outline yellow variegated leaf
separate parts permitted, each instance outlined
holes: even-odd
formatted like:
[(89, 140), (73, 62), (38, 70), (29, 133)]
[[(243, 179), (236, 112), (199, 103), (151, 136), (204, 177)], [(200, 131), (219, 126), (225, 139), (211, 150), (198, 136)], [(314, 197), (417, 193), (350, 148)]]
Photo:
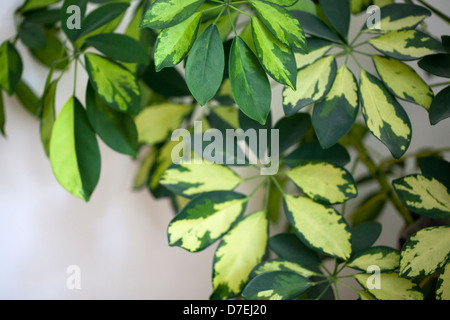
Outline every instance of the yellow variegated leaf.
[(213, 270), (213, 283), (214, 293), (212, 298), (217, 299), (227, 299), (235, 297), (240, 294), (245, 284), (249, 279), (249, 275), (253, 268), (261, 262), (266, 252), (268, 239), (268, 220), (264, 211), (260, 211), (249, 215), (245, 217), (240, 221), (224, 236), (215, 254)]
[(393, 181), (393, 185), (395, 190), (403, 202), (410, 210), (422, 215), (431, 217), (432, 218), (450, 218), (450, 193), (446, 186), (439, 181), (433, 178), (429, 178), (425, 176), (416, 174), (407, 176)]
[(160, 185), (159, 181), (163, 173), (173, 164), (172, 157), (172, 152), (174, 148), (180, 144), (184, 144), (186, 142), (170, 141), (161, 147), (156, 157), (156, 159), (151, 169), (149, 183), (150, 190), (154, 191), (157, 190)]
[(406, 64), (398, 60), (392, 58), (379, 56), (373, 56), (373, 60), (378, 73), (380, 76), (383, 82), (392, 93), (399, 98), (405, 100), (415, 103), (422, 106), (426, 109), (429, 109), (434, 96), (433, 92), (430, 88), (415, 71), (415, 70)]
[(223, 191), (217, 191), (203, 194), (191, 200), (173, 220), (169, 225), (168, 230), (169, 246), (179, 246), (191, 252), (197, 252), (203, 250), (225, 234), (232, 227), (235, 222), (244, 212), (248, 201), (247, 197), (238, 193)]
[(306, 278), (317, 275), (317, 273), (310, 270), (297, 263), (286, 260), (275, 259), (273, 260), (269, 260), (261, 263), (260, 265), (256, 266), (252, 272), (251, 277), (256, 276), (265, 272), (274, 271), (291, 271), (297, 273), (302, 276)]
[(235, 189), (243, 180), (230, 169), (228, 167), (212, 163), (210, 164), (203, 162), (202, 164), (190, 163), (183, 163), (171, 166), (163, 175), (160, 181), (160, 183), (173, 192), (180, 195), (190, 198), (198, 194), (213, 191), (217, 191), (221, 190), (225, 191)]
[[(366, 28), (362, 31), (367, 32), (379, 32), (383, 33), (393, 31), (407, 29), (413, 29), (425, 19), (431, 15), (431, 12), (425, 8), (421, 6), (414, 5), (408, 4), (391, 4), (394, 1), (390, 0), (382, 0), (388, 2), (388, 5), (380, 9), (381, 18), (378, 30), (377, 28), (369, 29)], [(381, 7), (378, 3), (373, 3), (377, 5)], [(379, 3), (381, 0), (378, 0)]]
[(347, 223), (344, 219), (334, 208), (317, 203), (310, 199), (303, 197), (296, 197), (289, 195), (285, 195), (285, 211), (290, 224), (295, 230), (297, 235), (305, 244), (326, 254), (334, 256), (346, 260), (350, 257), (351, 251), (351, 236), (350, 229)]
[(329, 91), (335, 79), (337, 70), (336, 60), (331, 56), (320, 59), (308, 66), (298, 71), (297, 78), (297, 90), (295, 91), (291, 88), (286, 88), (283, 92), (283, 106), (286, 115), (292, 115), (302, 108), (322, 99)]
[[(363, 287), (373, 296), (378, 300), (423, 300), (424, 297), (418, 286), (411, 280), (399, 277), (397, 273), (380, 273), (379, 275), (375, 274), (356, 274), (354, 277), (362, 287)], [(380, 288), (373, 288), (368, 283), (372, 284), (371, 277), (376, 277), (380, 276)]]
[(202, 5), (205, 0), (156, 0), (148, 9), (145, 14), (140, 26), (142, 28), (146, 27), (156, 29), (163, 29), (171, 27), (182, 22), (188, 18)]
[(383, 247), (373, 247), (363, 251), (359, 253), (348, 262), (346, 266), (357, 269), (363, 271), (367, 271), (371, 265), (376, 265), (383, 272), (388, 271), (392, 271), (396, 270), (399, 266), (400, 260), (400, 253), (394, 249), (387, 247)]
[(137, 171), (133, 185), (133, 189), (137, 190), (142, 188), (148, 183), (150, 170), (154, 162), (155, 162), (157, 153), (152, 148), (145, 156), (141, 161), (141, 162)]
[(361, 300), (376, 300), (372, 295), (365, 291), (360, 291), (358, 292), (360, 299)]
[(357, 193), (356, 186), (352, 177), (348, 171), (342, 168), (326, 162), (310, 162), (296, 167), (285, 174), (301, 189), (304, 194), (317, 201), (329, 204), (343, 203), (349, 199), (356, 197)]
[(402, 276), (409, 277), (418, 277), (427, 276), (432, 274), (447, 264), (450, 257), (450, 227), (442, 226), (440, 227), (431, 227), (420, 230), (409, 239), (405, 244), (401, 252), (400, 273)]
[(408, 116), (402, 107), (387, 90), (378, 79), (367, 73), (365, 70), (361, 70), (360, 83), (360, 91), (362, 110), (367, 126), (374, 136), (385, 144), (395, 158), (400, 158), (406, 151), (409, 146), (412, 134), (410, 121)]
[(436, 286), (436, 299), (439, 300), (450, 300), (450, 263), (448, 263), (440, 275)]
[(165, 104), (153, 105), (143, 110), (135, 119), (138, 131), (139, 141), (146, 144), (153, 145), (164, 141), (172, 132), (174, 130), (179, 128), (181, 123), (186, 116), (192, 111), (193, 107), (179, 104), (169, 103), (163, 103)]
[(440, 42), (421, 32), (414, 30), (404, 30), (402, 31), (393, 31), (369, 40), (369, 43), (379, 51), (388, 56), (401, 60), (415, 60), (431, 54), (445, 52)]
[(166, 67), (172, 67), (177, 65), (184, 59), (191, 48), (198, 29), (202, 13), (196, 13), (183, 22), (179, 24), (161, 31), (156, 40), (154, 56), (156, 71), (159, 71)]
[(277, 39), (286, 46), (301, 49), (307, 52), (306, 39), (303, 30), (299, 23), (287, 10), (280, 6), (261, 0), (251, 0), (250, 2), (254, 7), (258, 16), (264, 24), (273, 35)]
[(328, 45), (311, 51), (308, 53), (295, 52), (295, 54), (297, 69), (301, 69), (315, 62), (319, 59), (323, 57), (331, 50), (332, 46), (333, 45)]
[(296, 82), (296, 74), (297, 68), (293, 51), (275, 39), (269, 31), (268, 31), (257, 17), (252, 17), (251, 23), (252, 27), (254, 44), (258, 58), (269, 75), (279, 83), (289, 86), (295, 90)]

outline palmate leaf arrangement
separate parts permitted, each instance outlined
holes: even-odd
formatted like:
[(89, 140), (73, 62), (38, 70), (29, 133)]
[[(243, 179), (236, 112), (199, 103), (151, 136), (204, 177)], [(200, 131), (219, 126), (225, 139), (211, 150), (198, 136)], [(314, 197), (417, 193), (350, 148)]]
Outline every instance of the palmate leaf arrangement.
[[(407, 113), (397, 99), (414, 103), (426, 109), (433, 125), (450, 116), (450, 85), (435, 96), (432, 90), (406, 61), (418, 60), (421, 68), (440, 77), (450, 78), (450, 37), (443, 36), (440, 42), (424, 32), (424, 20), (434, 14), (448, 22), (448, 17), (422, 1), (426, 8), (409, 1), (397, 4), (392, 1), (348, 0), (259, 0), (237, 1), (173, 0), (139, 1), (124, 33), (115, 33), (132, 1), (28, 0), (17, 11), (18, 35), (0, 47), (0, 86), (6, 94), (17, 96), (27, 110), (40, 120), (42, 142), (57, 180), (70, 193), (88, 202), (98, 182), (101, 162), (97, 136), (114, 151), (136, 158), (141, 153), (142, 159), (134, 188), (147, 186), (155, 198), (170, 197), (178, 213), (168, 227), (168, 243), (196, 253), (220, 240), (213, 262), (213, 299), (339, 299), (337, 284), (342, 282), (342, 269), (349, 268), (361, 271), (353, 276), (362, 287), (356, 290), (361, 299), (450, 299), (450, 229), (445, 222), (450, 216), (450, 164), (441, 158), (445, 150), (434, 150), (405, 155), (412, 137), (412, 129)], [(170, 139), (172, 131), (180, 127), (192, 130), (194, 120), (202, 121), (204, 128), (228, 129), (245, 128), (280, 129), (280, 172), (274, 176), (253, 175), (242, 177), (229, 167), (217, 164), (172, 164), (171, 153), (177, 142)], [(381, 225), (375, 222), (387, 201), (391, 203), (412, 232), (401, 250), (374, 245), (381, 232)], [(89, 76), (84, 105), (73, 93), (56, 118), (55, 99), (59, 81), (71, 65), (77, 70), (80, 64)], [(22, 79), (22, 60), (15, 46), (20, 40), (32, 56), (50, 69), (42, 96), (38, 98)], [(361, 14), (371, 4), (382, 6), (379, 29), (371, 29), (364, 25), (356, 37), (349, 40), (350, 14)], [(273, 125), (270, 111), (272, 91), (268, 76), (285, 87), (282, 96), (285, 116)], [(394, 158), (376, 163), (363, 142), (369, 131), (388, 148)], [(378, 185), (377, 191), (366, 198), (350, 216), (345, 217), (345, 202), (357, 196), (357, 186), (368, 183)], [(247, 204), (261, 188), (266, 191), (260, 211), (246, 214)], [(286, 232), (269, 237), (269, 225), (281, 219), (283, 210), (288, 222)], [(381, 289), (368, 286), (371, 274), (366, 271), (373, 264), (381, 270)], [(406, 159), (417, 159), (422, 174), (403, 175)], [(260, 179), (254, 190), (247, 195), (234, 191), (240, 184)], [(364, 70), (357, 59), (370, 57), (377, 74)], [(82, 18), (81, 29), (68, 27), (78, 7)], [(366, 166), (368, 174), (355, 181), (352, 175), (359, 164)], [(5, 116), (3, 102), (0, 98), (0, 129), (5, 136)], [(344, 168), (350, 161), (349, 148), (357, 152), (350, 171)], [(328, 270), (323, 262), (335, 259), (335, 270)], [(351, 58), (361, 70), (352, 70), (347, 66)], [(175, 67), (184, 61), (185, 77)], [(362, 51), (370, 46), (377, 50), (377, 55)], [(420, 228), (425, 218), (430, 227)], [(88, 1), (93, 4), (94, 10), (88, 10)], [(255, 169), (247, 163), (248, 173)]]

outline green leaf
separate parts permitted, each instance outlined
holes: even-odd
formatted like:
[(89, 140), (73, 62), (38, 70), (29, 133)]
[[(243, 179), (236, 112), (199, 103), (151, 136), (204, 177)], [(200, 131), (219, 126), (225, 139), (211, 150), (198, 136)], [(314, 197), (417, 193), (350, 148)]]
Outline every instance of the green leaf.
[(211, 23), (200, 35), (195, 41), (187, 60), (186, 69), (186, 82), (194, 98), (203, 106), (211, 99), (215, 96), (223, 80), (223, 76), (225, 65), (225, 56), (223, 44), (217, 26)]
[(157, 152), (153, 149), (151, 149), (145, 156), (142, 160), (136, 173), (133, 185), (133, 189), (135, 190), (139, 190), (143, 188), (148, 184), (149, 180), (150, 171), (156, 159)]
[[(60, 13), (61, 28), (67, 37), (71, 42), (75, 41), (80, 30), (76, 28), (71, 24), (78, 23), (78, 19), (81, 23), (81, 28), (83, 25), (82, 23), (86, 13), (88, 0), (64, 0)], [(70, 8), (72, 10), (67, 10)]]
[(268, 220), (264, 211), (260, 211), (249, 215), (240, 220), (223, 238), (214, 256), (213, 275), (212, 279), (214, 291), (212, 299), (228, 299), (233, 298), (240, 294), (246, 283), (253, 268), (261, 262), (266, 252), (268, 236)]
[(3, 92), (0, 88), (0, 131), (3, 136), (6, 136), (5, 130), (5, 126), (6, 120), (4, 106), (3, 96)]
[(106, 3), (97, 8), (88, 15), (82, 22), (82, 27), (77, 34), (74, 40), (82, 39), (84, 36), (91, 35), (104, 26), (112, 22), (124, 14), (124, 12), (129, 8), (129, 3), (123, 2), (113, 2), (109, 3)]
[(292, 300), (299, 296), (311, 287), (312, 283), (307, 279), (295, 273), (286, 271), (271, 271), (259, 275), (251, 280), (245, 288), (243, 292), (243, 297), (248, 300)]
[(358, 14), (364, 11), (365, 12), (369, 5), (370, 7), (372, 0), (350, 0), (350, 5), (351, 13), (354, 14)]
[(180, 23), (187, 19), (202, 5), (205, 0), (156, 0), (149, 8), (146, 12), (140, 26), (142, 28), (163, 29), (171, 27)]
[(436, 300), (450, 300), (450, 264), (447, 264), (446, 266), (440, 275), (436, 286)]
[(172, 27), (162, 30), (158, 36), (155, 44), (154, 55), (156, 70), (157, 71), (167, 67), (173, 67), (179, 64), (187, 55), (191, 49), (199, 27), (202, 14), (197, 12), (183, 22)]
[(149, 63), (149, 56), (141, 44), (131, 37), (125, 35), (112, 33), (105, 33), (92, 36), (86, 39), (85, 43), (93, 47), (110, 58), (112, 59), (130, 63), (140, 63), (145, 65)]
[(350, 4), (349, 0), (341, 0), (337, 6), (335, 0), (319, 0), (319, 2), (324, 14), (328, 20), (337, 32), (345, 39), (347, 39), (349, 30), (350, 22)]
[(266, 0), (269, 2), (276, 4), (280, 6), (288, 7), (294, 5), (299, 0)]
[(428, 157), (424, 157), (418, 159), (419, 166), (421, 170), (423, 175), (429, 178), (433, 178), (439, 181), (443, 184), (450, 190), (450, 162), (441, 159), (433, 156)]
[(336, 78), (332, 87), (324, 99), (315, 104), (313, 114), (313, 125), (319, 141), (323, 148), (328, 148), (334, 145), (349, 132), (354, 123), (358, 113), (359, 107), (358, 85), (356, 79), (351, 71), (346, 66), (342, 66), (337, 72)]
[(270, 111), (271, 101), (271, 89), (269, 81), (265, 72), (261, 66), (257, 58), (245, 43), (240, 37), (236, 37), (233, 41), (230, 52), (230, 59), (229, 68), (231, 91), (240, 109), (244, 113), (250, 118), (255, 120), (264, 125)]
[(300, 11), (298, 10), (303, 11), (316, 15), (316, 7), (315, 3), (311, 0), (297, 0), (293, 5), (286, 8), (287, 9), (290, 11), (295, 11), (293, 10)]
[(23, 65), (22, 60), (18, 52), (14, 46), (9, 42), (4, 42), (0, 47), (0, 87), (4, 89), (10, 97), (14, 93), (15, 89), (21, 78), (23, 69)]
[(72, 97), (68, 101), (58, 116), (54, 125), (50, 143), (50, 160), (54, 174), (59, 183), (69, 192), (75, 196), (88, 202), (99, 180), (101, 164), (100, 152), (95, 134), (89, 123), (84, 109), (80, 103), (76, 98)]
[(31, 114), (35, 116), (39, 116), (39, 109), (38, 111), (39, 103), (39, 99), (33, 91), (26, 83), (21, 80), (17, 83), (17, 84), (15, 88), (15, 93), (18, 99), (26, 110)]
[(269, 31), (268, 31), (257, 17), (252, 17), (251, 21), (254, 44), (258, 58), (262, 65), (269, 75), (279, 83), (289, 86), (293, 89), (295, 89), (296, 83), (296, 73), (297, 69), (294, 54), (292, 50), (276, 40)]
[(317, 273), (306, 268), (298, 263), (286, 260), (278, 259), (274, 259), (272, 260), (264, 261), (255, 267), (251, 273), (250, 278), (253, 278), (261, 274), (272, 271), (288, 271), (296, 273), (306, 278), (310, 278), (312, 276), (317, 276)]
[(356, 226), (366, 222), (375, 221), (379, 217), (383, 210), (385, 206), (387, 197), (386, 195), (378, 191), (372, 194), (371, 194), (363, 200), (356, 210), (351, 214), (351, 220), (353, 225)]
[(317, 254), (312, 250), (303, 244), (295, 234), (283, 233), (284, 234), (279, 234), (273, 237), (269, 240), (269, 245), (272, 251), (274, 251), (280, 258), (291, 261), (296, 262), (304, 266), (316, 267), (320, 265), (321, 261)]
[(29, 48), (44, 48), (46, 45), (46, 39), (45, 30), (43, 26), (38, 24), (26, 22), (21, 25), (19, 30), (18, 35), (23, 43)]
[(297, 113), (289, 117), (285, 117), (279, 120), (273, 128), (279, 130), (279, 152), (282, 153), (288, 150), (292, 146), (296, 143), (300, 141), (307, 133), (311, 127), (311, 119), (309, 115), (305, 113)]
[(283, 163), (287, 165), (292, 168), (302, 164), (305, 161), (323, 161), (331, 163), (338, 166), (344, 166), (350, 162), (350, 156), (346, 149), (341, 145), (337, 144), (328, 149), (323, 149), (318, 141), (315, 140), (311, 142), (302, 145), (287, 156), (283, 158)]
[(131, 116), (116, 111), (110, 108), (95, 92), (91, 85), (88, 84), (86, 95), (86, 103), (87, 115), (90, 123), (95, 131), (104, 142), (112, 149), (120, 153), (134, 157), (137, 155), (138, 143), (138, 135), (135, 123)]
[(434, 125), (447, 118), (450, 117), (450, 109), (448, 101), (450, 101), (450, 85), (439, 92), (435, 97), (429, 109), (429, 114), (430, 124)]
[(351, 233), (347, 223), (344, 219), (334, 208), (317, 203), (310, 199), (303, 197), (296, 197), (289, 195), (285, 195), (285, 211), (289, 222), (295, 231), (298, 237), (307, 245), (323, 253), (340, 258), (345, 260), (349, 258), (351, 254)]
[(336, 43), (340, 43), (342, 42), (338, 35), (329, 28), (327, 24), (326, 24), (320, 19), (314, 15), (307, 12), (301, 11), (292, 11), (292, 15), (300, 21), (304, 30), (304, 32), (310, 35), (314, 36), (331, 41)]
[(20, 12), (24, 13), (30, 11), (47, 7), (60, 1), (61, 0), (27, 0), (24, 5), (20, 8)]
[(178, 141), (169, 141), (162, 146), (158, 151), (154, 164), (151, 168), (149, 177), (150, 176), (148, 185), (152, 194), (155, 198), (162, 198), (170, 195), (169, 191), (165, 187), (160, 184), (160, 179), (163, 173), (173, 164), (172, 157), (172, 152), (175, 147), (180, 143)]
[(322, 99), (330, 90), (336, 76), (337, 68), (336, 61), (333, 56), (329, 56), (320, 59), (308, 66), (298, 71), (297, 78), (297, 90), (295, 91), (286, 87), (283, 92), (283, 105), (285, 114), (289, 116), (295, 113), (306, 106), (307, 106)]
[(377, 56), (373, 56), (372, 58), (377, 71), (381, 78), (381, 79), (391, 93), (401, 99), (415, 103), (422, 106), (426, 109), (429, 109), (434, 96), (433, 92), (430, 88), (415, 71), (415, 70), (406, 64), (398, 60), (387, 57)]
[(381, 18), (379, 26), (379, 29), (368, 29), (365, 23), (362, 30), (363, 32), (380, 33), (384, 33), (392, 31), (396, 31), (408, 29), (414, 29), (427, 17), (431, 16), (431, 12), (427, 9), (421, 6), (410, 4), (404, 4), (397, 3), (391, 4), (382, 7), (380, 11)]
[(138, 114), (140, 107), (140, 88), (134, 75), (121, 65), (107, 58), (91, 53), (85, 54), (86, 66), (90, 82), (97, 93), (105, 102), (109, 106), (118, 111), (134, 115)]
[(255, 9), (258, 17), (275, 38), (287, 47), (297, 48), (307, 52), (306, 39), (303, 30), (298, 21), (287, 10), (280, 6), (261, 0), (249, 0)]
[(173, 192), (187, 198), (191, 198), (196, 195), (207, 192), (214, 191), (230, 191), (236, 188), (243, 180), (228, 167), (212, 163), (210, 164), (203, 162), (201, 164), (193, 163), (183, 163), (176, 165), (172, 165), (163, 175), (160, 182), (163, 185)]
[(402, 249), (400, 265), (400, 275), (403, 277), (408, 277), (412, 278), (417, 277), (422, 277), (430, 275), (434, 273), (446, 265), (450, 258), (450, 227), (444, 226), (438, 227), (431, 227), (420, 230), (409, 238)]
[(438, 76), (443, 77), (450, 78), (450, 54), (436, 54), (432, 55), (426, 56), (419, 61), (418, 64), (421, 68), (428, 72)]
[(357, 191), (355, 183), (350, 173), (345, 169), (326, 162), (308, 162), (294, 168), (287, 172), (286, 175), (300, 188), (303, 193), (314, 200), (327, 204), (331, 204), (342, 203), (357, 196)]
[(380, 276), (381, 288), (379, 289), (375, 288), (371, 289), (368, 288), (368, 282), (370, 282), (370, 277), (373, 275), (367, 274), (356, 274), (354, 277), (363, 288), (364, 288), (373, 296), (378, 300), (423, 300), (424, 298), (422, 293), (419, 288), (413, 281), (404, 278), (400, 278), (397, 273), (381, 273)]
[(61, 41), (57, 36), (55, 30), (45, 30), (46, 42), (46, 46), (43, 48), (33, 48), (30, 50), (34, 58), (44, 65), (48, 67), (53, 67), (60, 70), (65, 69), (68, 63), (67, 53)]
[(376, 49), (382, 53), (393, 58), (401, 60), (414, 60), (419, 59), (427, 55), (438, 53), (445, 52), (440, 42), (421, 32), (414, 30), (405, 30), (401, 31), (393, 31), (371, 39), (368, 42)]
[(246, 196), (238, 193), (225, 191), (205, 193), (191, 200), (171, 222), (168, 228), (168, 236), (170, 246), (179, 246), (191, 252), (198, 252), (208, 247), (227, 232), (244, 213), (248, 200)]
[(379, 268), (381, 272), (392, 271), (396, 270), (399, 266), (400, 260), (400, 253), (396, 250), (392, 248), (381, 246), (373, 247), (358, 253), (351, 260), (346, 263), (347, 268), (348, 267), (366, 272), (371, 265), (375, 265)]
[(357, 253), (369, 248), (376, 242), (380, 235), (382, 230), (381, 224), (376, 222), (365, 222), (351, 228), (352, 240), (352, 254), (353, 256)]
[(433, 178), (429, 178), (423, 175), (414, 174), (416, 175), (409, 175), (393, 181), (393, 186), (399, 197), (408, 209), (418, 214), (433, 218), (450, 218), (450, 193), (446, 186), (439, 181)]
[(168, 103), (164, 103), (162, 104), (154, 105), (144, 109), (135, 119), (139, 135), (139, 142), (152, 145), (165, 141), (172, 131), (179, 128), (184, 118), (192, 112), (193, 107), (180, 104)]
[(360, 84), (360, 97), (362, 106), (362, 110), (367, 126), (374, 136), (386, 145), (394, 157), (398, 159), (405, 153), (409, 146), (411, 139), (411, 124), (408, 116), (402, 107), (388, 91), (378, 79), (361, 69)]
[(186, 84), (184, 77), (174, 68), (166, 68), (156, 73), (154, 61), (150, 63), (150, 64), (144, 72), (142, 77), (146, 85), (154, 91), (159, 94), (168, 97), (179, 97), (190, 96), (191, 94)]
[(56, 117), (55, 112), (55, 106), (56, 92), (58, 81), (56, 80), (49, 84), (49, 85), (45, 90), (44, 94), (40, 102), (41, 117), (40, 132), (41, 141), (45, 152), (48, 158), (49, 157), (50, 149), (50, 145), (51, 137)]

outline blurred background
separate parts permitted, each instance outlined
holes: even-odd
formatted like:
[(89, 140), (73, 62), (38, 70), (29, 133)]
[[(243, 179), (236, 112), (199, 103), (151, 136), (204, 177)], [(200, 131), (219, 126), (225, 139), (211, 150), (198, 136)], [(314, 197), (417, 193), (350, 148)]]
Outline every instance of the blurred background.
[[(0, 140), (0, 299), (208, 299), (212, 291), (211, 279), (213, 254), (217, 244), (200, 253), (192, 254), (181, 249), (169, 247), (166, 232), (168, 224), (174, 215), (168, 200), (154, 200), (147, 190), (136, 192), (131, 188), (138, 163), (125, 156), (116, 153), (100, 142), (102, 155), (102, 172), (100, 182), (90, 202), (86, 203), (68, 194), (57, 182), (42, 148), (39, 136), (39, 123), (23, 109), (16, 99), (4, 95), (7, 137)], [(411, 119), (413, 130), (413, 137), (409, 152), (430, 148), (441, 148), (450, 146), (450, 119), (445, 120), (433, 127), (429, 124), (427, 112), (419, 106), (402, 102)], [(42, 93), (47, 70), (34, 60), (19, 42), (18, 47), (24, 61), (24, 79), (38, 93)], [(378, 244), (396, 247), (399, 232), (404, 224), (391, 207), (387, 205), (380, 219), (384, 229)], [(1, 0), (0, 20), (2, 24), (0, 31), (0, 42), (15, 36), (14, 11), (24, 0)], [(67, 72), (58, 86), (56, 110), (60, 110), (71, 94), (73, 86), (73, 73)], [(68, 290), (66, 286), (67, 268), (72, 265), (81, 267), (81, 290)], [(448, 25), (435, 18), (428, 18), (427, 23), (429, 32), (436, 37), (450, 33)], [(367, 143), (379, 154), (378, 159), (390, 157), (386, 148), (374, 138), (370, 137)], [(275, 118), (281, 114), (281, 87), (274, 90), (273, 106)], [(450, 0), (428, 0), (430, 4), (450, 15)], [(78, 97), (83, 101), (87, 78), (83, 71), (79, 73)], [(355, 35), (365, 20), (365, 15), (352, 19), (351, 32)], [(359, 199), (348, 202), (349, 213), (372, 188), (361, 188)], [(343, 289), (340, 297), (355, 298), (355, 294)], [(369, 60), (363, 59), (369, 70), (374, 71)], [(429, 83), (442, 83), (442, 79), (434, 78)], [(356, 176), (363, 172), (363, 168), (358, 168)], [(435, 87), (435, 93), (443, 88)]]

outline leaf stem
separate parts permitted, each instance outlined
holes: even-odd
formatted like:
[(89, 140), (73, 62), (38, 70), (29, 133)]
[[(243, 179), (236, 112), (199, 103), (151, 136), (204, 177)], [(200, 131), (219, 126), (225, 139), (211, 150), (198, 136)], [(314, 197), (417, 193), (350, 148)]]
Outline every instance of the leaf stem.
[(437, 87), (450, 85), (450, 82), (440, 82), (442, 83), (431, 84), (430, 87)]
[(271, 181), (272, 181), (277, 188), (283, 196), (284, 198), (287, 194), (286, 193), (277, 180), (274, 176), (270, 176)]
[(350, 289), (357, 293), (359, 293), (359, 291), (353, 287), (342, 281), (338, 279), (337, 282)]
[(260, 189), (263, 184), (267, 182), (268, 178), (269, 177), (264, 177), (266, 178), (262, 180), (254, 189), (247, 197), (248, 199), (252, 198), (255, 193)]
[(75, 58), (74, 75), (74, 81), (73, 94), (74, 98), (76, 95), (77, 83), (77, 79), (78, 63), (78, 57)]
[(231, 15), (230, 11), (229, 6), (226, 6), (227, 11), (231, 25), (233, 29), (234, 33), (236, 37), (238, 36), (235, 25), (231, 16)]
[(332, 284), (330, 283), (329, 283), (322, 292), (315, 300), (320, 300), (327, 291), (328, 291)]
[(237, 11), (243, 14), (248, 16), (248, 17), (252, 18), (253, 17), (249, 14), (241, 10), (236, 7), (232, 6), (234, 5), (228, 4), (228, 8), (229, 7), (235, 10), (236, 11)]
[(356, 58), (354, 54), (351, 52), (350, 54), (353, 59), (360, 69), (364, 69)]
[[(216, 18), (214, 22), (213, 23), (213, 24), (217, 24), (217, 23), (223, 14), (224, 10), (225, 12), (226, 7), (224, 5), (223, 7), (219, 14)], [(214, 8), (218, 8), (221, 6), (218, 6)]]

